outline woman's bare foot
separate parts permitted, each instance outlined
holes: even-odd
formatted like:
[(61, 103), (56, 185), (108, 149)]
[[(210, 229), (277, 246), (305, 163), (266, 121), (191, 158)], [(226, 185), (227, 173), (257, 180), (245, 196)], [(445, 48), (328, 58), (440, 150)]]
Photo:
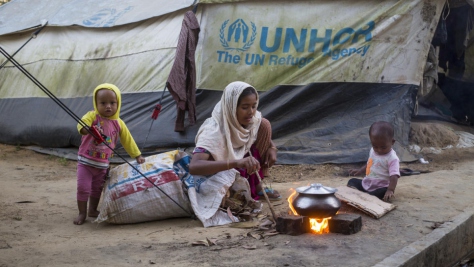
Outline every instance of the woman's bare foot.
[[(280, 193), (276, 190), (266, 187), (265, 188), (265, 192), (270, 200), (272, 201), (276, 200), (280, 200), (281, 198), (281, 197)], [(256, 188), (259, 196), (264, 196), (263, 191), (263, 189), (260, 183)]]
[(87, 217), (85, 213), (80, 213), (76, 219), (75, 219), (73, 223), (76, 225), (82, 225), (85, 221), (86, 217)]

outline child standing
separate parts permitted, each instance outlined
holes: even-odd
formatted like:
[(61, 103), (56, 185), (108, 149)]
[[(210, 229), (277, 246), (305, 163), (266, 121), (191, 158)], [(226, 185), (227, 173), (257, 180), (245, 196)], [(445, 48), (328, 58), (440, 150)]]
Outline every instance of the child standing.
[(399, 159), (396, 153), (392, 148), (393, 144), (395, 143), (393, 126), (389, 123), (384, 121), (380, 121), (372, 124), (369, 130), (369, 135), (372, 146), (367, 164), (359, 169), (353, 169), (349, 170), (349, 175), (359, 175), (365, 172), (366, 176), (362, 180), (357, 178), (352, 178), (348, 181), (347, 186), (355, 188), (361, 191), (366, 192), (379, 198), (388, 201), (394, 197), (394, 193), (400, 173), (399, 170)]
[[(77, 180), (77, 203), (79, 211), (78, 217), (74, 220), (74, 224), (79, 225), (83, 224), (87, 216), (92, 217), (96, 217), (100, 214), (97, 209), (106, 175), (109, 165), (109, 159), (112, 155), (112, 150), (103, 143), (98, 143), (94, 137), (80, 124), (78, 124), (78, 130), (82, 136), (81, 144), (78, 153)], [(143, 157), (128, 129), (124, 122), (119, 117), (121, 105), (121, 96), (120, 91), (114, 84), (101, 84), (94, 89), (93, 96), (93, 102), (94, 110), (87, 113), (82, 117), (82, 121), (89, 126), (95, 128), (100, 133), (106, 136), (105, 141), (113, 150), (119, 138), (122, 145), (130, 156), (136, 159), (137, 163), (142, 163), (146, 161)], [(89, 208), (86, 207), (89, 199)]]

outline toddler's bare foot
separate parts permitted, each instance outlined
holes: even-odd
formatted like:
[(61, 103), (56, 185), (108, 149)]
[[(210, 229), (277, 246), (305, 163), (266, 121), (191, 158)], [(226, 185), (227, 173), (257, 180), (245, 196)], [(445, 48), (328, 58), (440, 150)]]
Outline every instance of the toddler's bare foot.
[(101, 213), (100, 212), (96, 210), (94, 211), (89, 211), (88, 214), (89, 217), (99, 217), (97, 216)]
[(80, 213), (76, 219), (75, 219), (73, 223), (76, 225), (81, 225), (85, 222), (86, 216), (85, 212), (84, 214)]

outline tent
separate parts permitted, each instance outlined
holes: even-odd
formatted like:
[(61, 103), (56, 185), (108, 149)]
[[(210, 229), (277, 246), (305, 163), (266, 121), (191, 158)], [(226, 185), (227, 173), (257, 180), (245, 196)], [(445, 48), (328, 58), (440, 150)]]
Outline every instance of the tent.
[[(104, 81), (115, 84), (123, 91), (122, 119), (126, 122), (139, 146), (145, 150), (192, 147), (198, 127), (209, 116), (223, 89), (229, 82), (240, 80), (250, 83), (261, 92), (259, 111), (272, 122), (274, 140), (279, 149), (278, 163), (286, 164), (339, 163), (361, 162), (367, 159), (369, 146), (368, 129), (373, 121), (384, 120), (394, 123), (397, 143), (395, 148), (403, 160), (414, 160), (413, 156), (407, 151), (409, 131), (419, 88), (423, 86), (424, 73), (432, 39), (445, 4), (444, 0), (336, 0), (295, 1), (273, 0), (244, 1), (234, 0), (126, 1), (56, 0), (46, 1), (14, 0), (0, 7), (0, 46), (12, 54), (25, 43), (36, 30), (47, 22), (46, 27), (13, 57), (79, 117), (92, 108), (91, 95), (93, 88)], [(58, 148), (79, 146), (80, 138), (75, 127), (76, 123), (16, 68), (8, 62), (0, 71), (0, 143)], [(197, 120), (195, 125), (186, 124), (185, 132), (175, 132), (176, 104), (170, 94), (164, 88), (173, 63), (184, 14), (193, 9), (200, 24), (199, 40), (195, 57), (197, 74), (196, 107)], [(150, 118), (154, 106), (162, 100), (163, 109), (155, 123)]]

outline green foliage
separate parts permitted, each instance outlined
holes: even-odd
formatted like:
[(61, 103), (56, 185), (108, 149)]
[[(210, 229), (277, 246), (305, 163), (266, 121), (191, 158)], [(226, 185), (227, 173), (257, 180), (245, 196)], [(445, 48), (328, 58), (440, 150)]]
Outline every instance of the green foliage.
[(61, 158), (58, 158), (59, 163), (64, 166), (67, 166), (69, 162), (67, 158), (63, 157), (59, 157)]

